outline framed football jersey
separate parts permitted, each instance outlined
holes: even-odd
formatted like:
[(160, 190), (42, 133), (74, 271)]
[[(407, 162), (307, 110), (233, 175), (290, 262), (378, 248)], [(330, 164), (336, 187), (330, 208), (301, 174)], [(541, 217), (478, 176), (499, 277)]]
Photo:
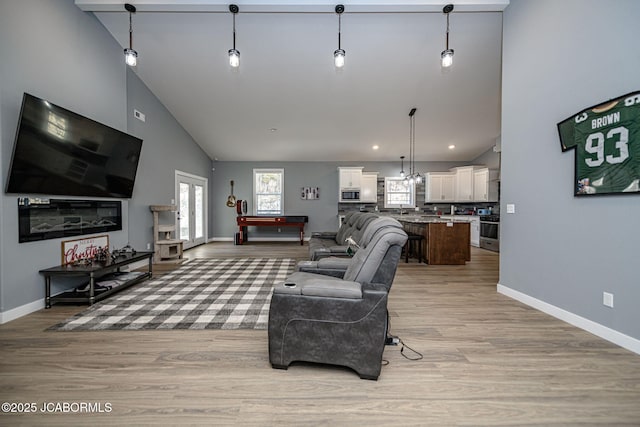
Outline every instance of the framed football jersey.
[(626, 193), (640, 194), (640, 90), (588, 108), (557, 124), (562, 151), (575, 150), (575, 196)]

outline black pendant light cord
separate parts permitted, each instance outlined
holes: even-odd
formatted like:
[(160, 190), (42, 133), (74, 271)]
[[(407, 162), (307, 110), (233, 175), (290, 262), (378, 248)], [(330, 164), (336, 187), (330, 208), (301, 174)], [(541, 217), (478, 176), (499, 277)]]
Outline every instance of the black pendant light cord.
[(230, 4), (229, 7), (229, 11), (232, 13), (233, 17), (233, 49), (235, 52), (236, 48), (236, 27), (235, 22), (236, 15), (239, 11), (239, 7), (238, 6), (234, 4)]
[(132, 14), (136, 12), (136, 8), (135, 6), (128, 3), (125, 3), (124, 8), (125, 6), (125, 10), (129, 12), (129, 42), (130, 40), (129, 47), (131, 49), (133, 49), (133, 40), (132, 19)]
[(133, 47), (133, 40), (132, 21), (132, 13), (129, 13), (129, 42), (130, 40), (129, 46), (131, 50)]
[(446, 48), (448, 51), (449, 47), (449, 13), (446, 14), (447, 18), (447, 22), (446, 35)]
[(338, 49), (341, 49), (341, 14), (339, 14), (339, 23), (338, 40)]

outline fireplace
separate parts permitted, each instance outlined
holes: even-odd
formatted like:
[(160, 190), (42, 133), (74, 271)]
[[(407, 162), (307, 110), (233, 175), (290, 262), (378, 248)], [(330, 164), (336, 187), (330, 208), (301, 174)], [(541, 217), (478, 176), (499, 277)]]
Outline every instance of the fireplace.
[(75, 200), (21, 197), (18, 200), (19, 238), (20, 243), (113, 231), (122, 230), (122, 201)]

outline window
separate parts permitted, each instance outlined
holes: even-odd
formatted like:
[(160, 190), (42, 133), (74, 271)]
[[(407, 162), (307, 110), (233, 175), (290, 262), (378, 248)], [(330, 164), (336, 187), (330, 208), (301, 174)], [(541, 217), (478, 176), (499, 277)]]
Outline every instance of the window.
[(397, 177), (385, 177), (384, 196), (384, 208), (402, 208), (404, 207), (411, 208), (415, 207), (415, 203), (414, 194), (415, 188), (413, 184), (405, 183), (403, 178)]
[(254, 181), (254, 215), (284, 215), (284, 194), (283, 189), (284, 173), (284, 169), (253, 169)]

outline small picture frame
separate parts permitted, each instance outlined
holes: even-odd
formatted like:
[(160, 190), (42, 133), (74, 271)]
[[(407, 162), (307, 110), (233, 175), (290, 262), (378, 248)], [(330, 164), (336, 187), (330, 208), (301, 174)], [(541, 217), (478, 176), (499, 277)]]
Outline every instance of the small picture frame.
[(320, 194), (319, 191), (319, 187), (301, 187), (301, 199), (306, 200), (314, 200), (319, 199)]

